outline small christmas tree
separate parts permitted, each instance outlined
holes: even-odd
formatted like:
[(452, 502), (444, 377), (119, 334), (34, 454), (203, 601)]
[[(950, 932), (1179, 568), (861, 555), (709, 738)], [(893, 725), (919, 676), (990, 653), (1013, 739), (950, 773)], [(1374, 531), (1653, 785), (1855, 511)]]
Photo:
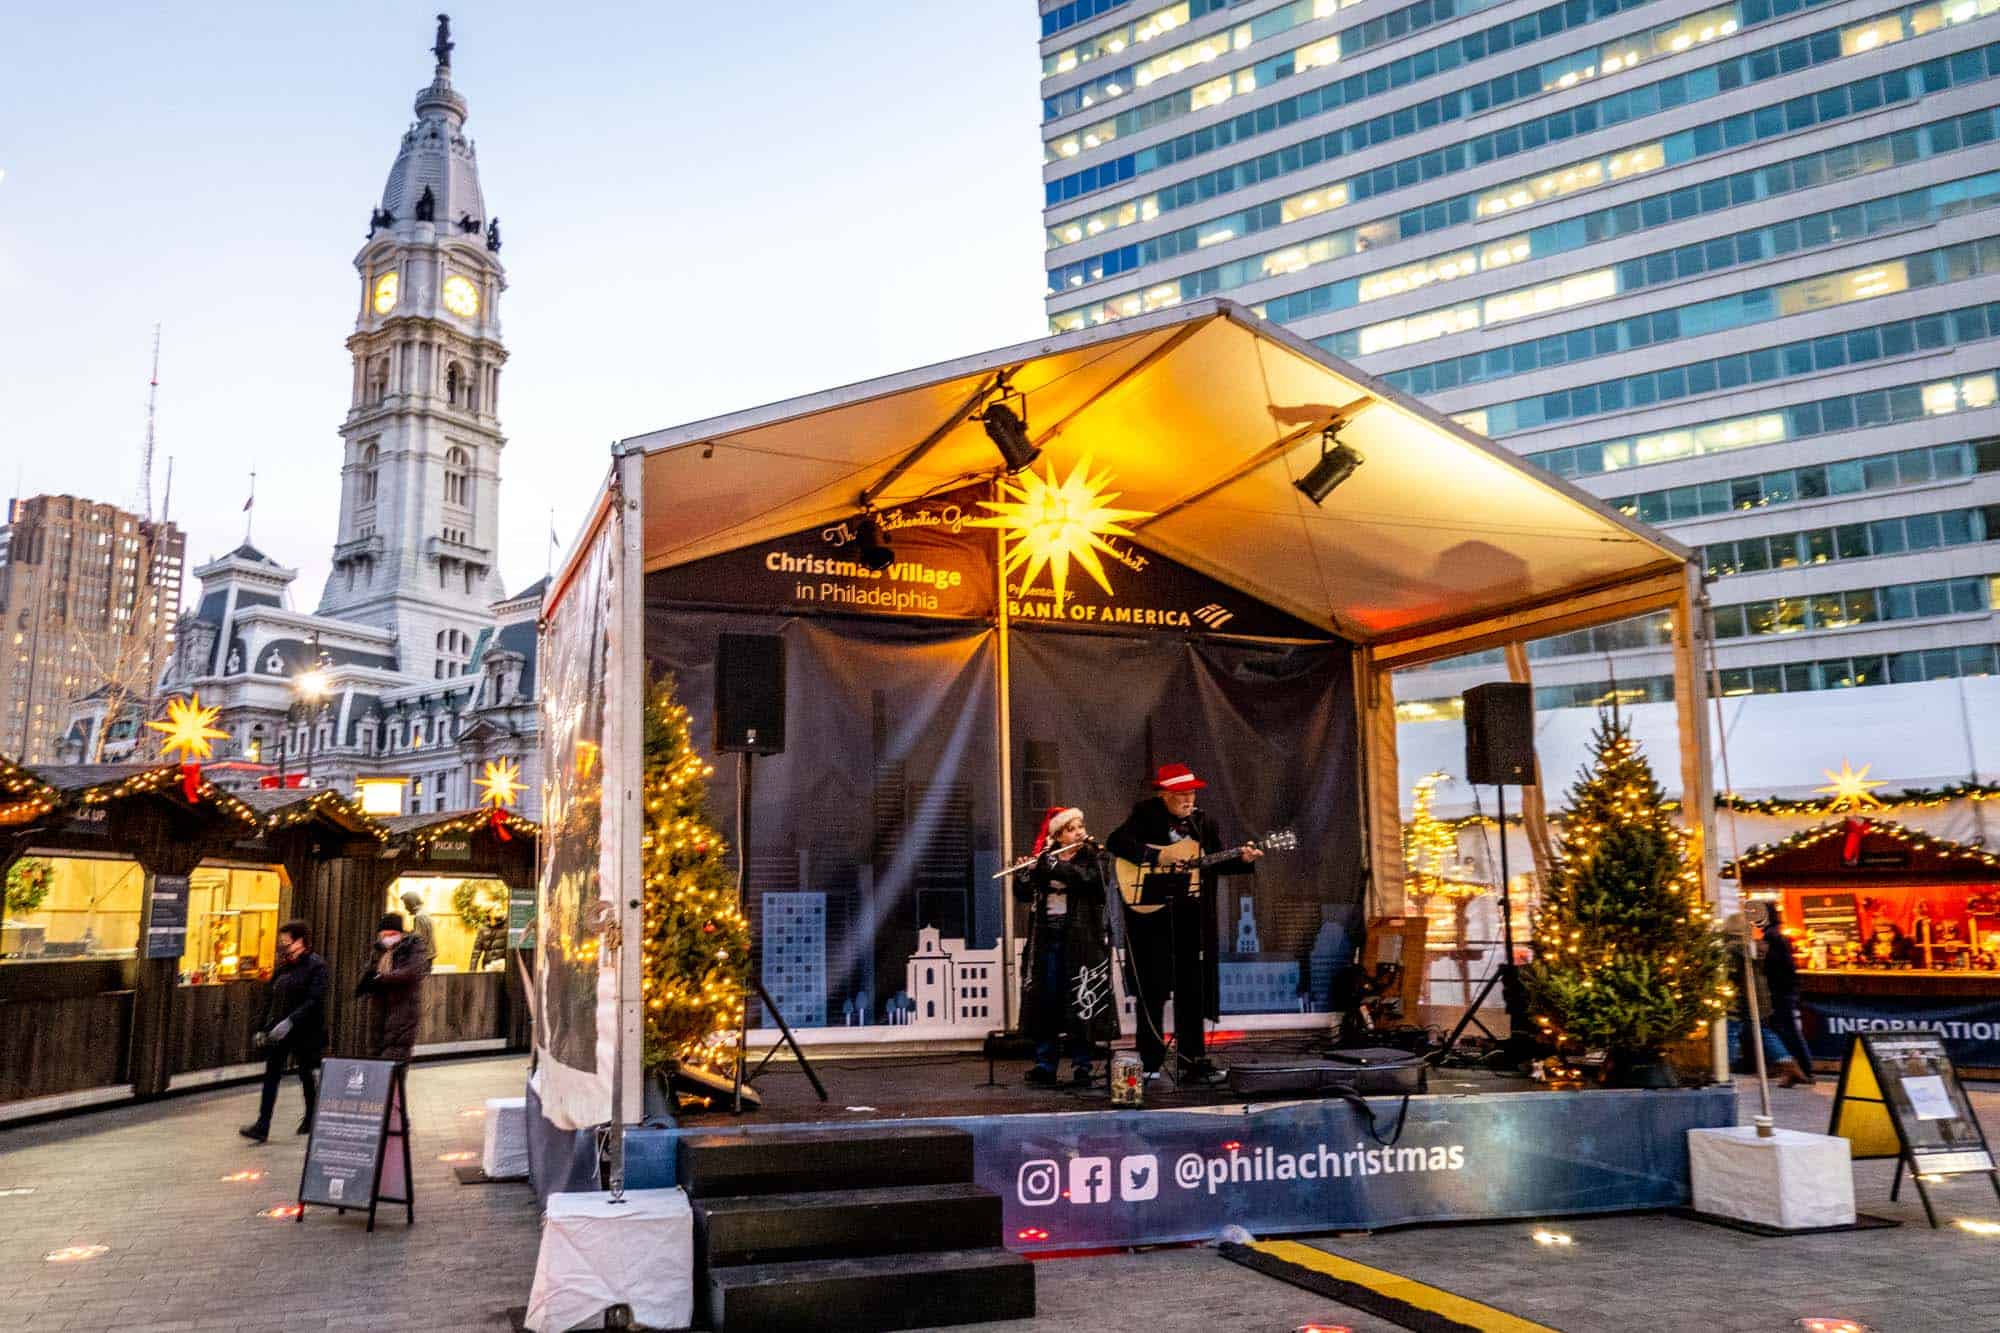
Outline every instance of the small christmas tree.
[(1601, 717), (1592, 741), (1595, 756), (1571, 788), (1560, 853), (1534, 921), (1536, 962), (1522, 972), (1539, 1027), (1563, 1048), (1609, 1050), (1615, 1072), (1658, 1061), (1664, 1048), (1723, 1014), (1725, 941), (1717, 931), (1688, 850), (1689, 833), (1662, 810), (1664, 795), (1628, 728), (1615, 712)]
[(714, 770), (692, 747), (688, 710), (676, 701), (672, 679), (665, 676), (652, 684), (646, 713), (643, 859), (642, 984), (645, 1001), (644, 1064), (649, 1070), (685, 1066), (717, 1070), (732, 1063), (735, 1047), (733, 1035), (742, 1020), (750, 957), (748, 925), (738, 905), (735, 873), (723, 858), (727, 847), (707, 816), (707, 780)]

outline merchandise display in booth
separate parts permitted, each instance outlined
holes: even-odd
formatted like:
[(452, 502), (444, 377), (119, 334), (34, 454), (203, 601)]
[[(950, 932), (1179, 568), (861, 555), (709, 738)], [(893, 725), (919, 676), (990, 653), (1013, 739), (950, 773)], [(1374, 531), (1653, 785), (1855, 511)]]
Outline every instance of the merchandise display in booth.
[(1816, 1062), (1828, 1064), (1844, 1057), (1852, 1037), (1869, 1032), (1937, 1031), (1959, 1067), (1982, 1072), (2000, 1068), (2000, 859), (1980, 846), (1957, 843), (1900, 824), (1855, 814), (1831, 821), (1745, 853), (1737, 863), (1745, 894), (1775, 906), (1796, 960), (1801, 1027)]
[(179, 981), (189, 985), (268, 978), (273, 968), (283, 880), (275, 869), (204, 865), (189, 874), (185, 949), (179, 964)]
[(29, 854), (10, 867), (6, 883), (4, 915), (0, 915), (0, 963), (136, 957), (138, 946), (146, 876), (136, 861)]
[[(498, 971), (504, 968), (509, 894), (506, 884), (492, 877), (401, 876), (386, 891), (383, 910), (404, 916), (406, 930), (427, 937), (432, 949), (433, 971), (441, 973)], [(414, 913), (409, 903), (412, 893), (418, 898)]]

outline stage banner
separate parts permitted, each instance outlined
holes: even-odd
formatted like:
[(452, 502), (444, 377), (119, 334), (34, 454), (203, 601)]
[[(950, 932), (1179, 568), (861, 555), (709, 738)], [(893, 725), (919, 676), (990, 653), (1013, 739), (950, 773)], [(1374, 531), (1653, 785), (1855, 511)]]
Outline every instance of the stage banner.
[[(690, 609), (665, 602), (671, 585), (656, 574), (648, 578), (646, 652), (650, 670), (672, 674), (678, 699), (690, 709), (693, 739), (716, 766), (709, 787), (710, 816), (734, 848), (739, 762), (713, 753), (714, 660), (721, 631), (781, 634), (786, 656), (786, 750), (754, 761), (752, 827), (745, 907), (759, 976), (791, 1025), (803, 1028), (890, 1025), (908, 1028), (910, 1036), (979, 1036), (1004, 1022), (1000, 959), (1002, 882), (991, 878), (998, 868), (997, 635), (990, 628), (892, 619), (771, 617)], [(751, 1024), (771, 1027), (773, 1017), (752, 1004)]]
[(541, 726), (544, 760), (542, 855), (535, 913), (538, 1002), (534, 1005), (537, 1085), (544, 1114), (556, 1128), (571, 1131), (611, 1120), (617, 996), (617, 971), (599, 965), (604, 914), (616, 921), (615, 891), (606, 909), (604, 886), (616, 883), (616, 837), (607, 837), (602, 779), (607, 720), (617, 683), (611, 668), (611, 630), (616, 608), (617, 552), (623, 529), (619, 505), (607, 504), (545, 616), (541, 639)]
[[(1227, 1225), (1241, 1226), (1260, 1236), (1445, 1222), (1612, 1212), (1680, 1206), (1689, 1201), (1686, 1131), (1736, 1124), (1736, 1091), (1726, 1086), (1665, 1092), (1608, 1090), (1413, 1097), (1399, 1131), (1400, 1098), (1370, 1097), (1365, 1111), (1341, 1099), (1219, 1106), (1204, 1110), (1106, 1111), (898, 1120), (898, 1127), (953, 1126), (975, 1138), (975, 1182), (1001, 1196), (1006, 1246), (1020, 1253), (1212, 1240)], [(638, 1131), (629, 1144), (634, 1189), (676, 1184), (673, 1138), (698, 1131)], [(845, 1126), (866, 1135), (870, 1125)]]
[(1953, 1062), (1960, 1067), (2000, 1067), (2000, 999), (1971, 997), (1852, 996), (1811, 994), (1799, 996), (1801, 1027), (1814, 1058), (1841, 1061), (1856, 1035), (1907, 1032), (1937, 1033)]
[[(1028, 473), (1004, 483), (998, 500), (988, 485), (966, 487), (879, 512), (872, 535), (855, 515), (649, 575), (649, 599), (691, 607), (728, 608), (786, 614), (886, 616), (932, 620), (992, 620), (997, 614), (996, 554), (1005, 541), (1007, 613), (1017, 625), (1117, 633), (1152, 632), (1313, 641), (1329, 640), (1329, 633), (1141, 545), (1116, 527), (1093, 533), (1090, 516), (1117, 497), (1049, 486), (1043, 478)], [(882, 568), (872, 570), (861, 559), (867, 536), (888, 547)], [(1046, 515), (1052, 509), (1074, 516), (1053, 535)]]
[(987, 488), (971, 487), (879, 512), (877, 534), (893, 555), (882, 569), (871, 569), (861, 560), (862, 527), (857, 515), (651, 574), (647, 583), (649, 598), (701, 607), (725, 607), (784, 613), (874, 615), (951, 620), (988, 620), (994, 615), (998, 580), (993, 568), (994, 534), (969, 524), (986, 512), (977, 503)]
[[(1355, 718), (1350, 652), (1345, 644), (1303, 645), (1255, 644), (1209, 639), (1066, 634), (1026, 629), (1010, 636), (1010, 682), (1016, 848), (1030, 847), (1040, 813), (1053, 805), (1077, 805), (1100, 838), (1121, 823), (1134, 803), (1151, 796), (1150, 778), (1161, 763), (1186, 763), (1209, 784), (1198, 799), (1231, 841), (1291, 828), (1300, 838), (1297, 851), (1268, 855), (1251, 875), (1221, 877), (1210, 900), (1216, 916), (1222, 1013), (1324, 1011), (1334, 970), (1351, 959), (1358, 936), (1362, 896)], [(1128, 1032), (1132, 1026), (1130, 1004), (1120, 995)]]

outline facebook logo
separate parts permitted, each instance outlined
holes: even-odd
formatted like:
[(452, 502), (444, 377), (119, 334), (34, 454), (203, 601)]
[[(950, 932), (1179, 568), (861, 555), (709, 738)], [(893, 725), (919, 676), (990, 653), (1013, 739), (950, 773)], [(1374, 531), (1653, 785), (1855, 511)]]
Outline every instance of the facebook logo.
[(1069, 1201), (1073, 1204), (1093, 1204), (1107, 1201), (1111, 1194), (1111, 1160), (1107, 1157), (1076, 1157), (1069, 1162)]

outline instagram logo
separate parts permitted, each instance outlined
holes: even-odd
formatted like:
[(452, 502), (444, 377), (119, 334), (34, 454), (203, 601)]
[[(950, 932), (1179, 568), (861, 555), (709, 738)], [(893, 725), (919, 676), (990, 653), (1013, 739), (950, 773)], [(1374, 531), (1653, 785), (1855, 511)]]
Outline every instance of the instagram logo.
[(1051, 1158), (1029, 1160), (1020, 1167), (1017, 1178), (1017, 1197), (1023, 1206), (1044, 1206), (1054, 1204), (1060, 1196), (1062, 1174), (1059, 1164)]

